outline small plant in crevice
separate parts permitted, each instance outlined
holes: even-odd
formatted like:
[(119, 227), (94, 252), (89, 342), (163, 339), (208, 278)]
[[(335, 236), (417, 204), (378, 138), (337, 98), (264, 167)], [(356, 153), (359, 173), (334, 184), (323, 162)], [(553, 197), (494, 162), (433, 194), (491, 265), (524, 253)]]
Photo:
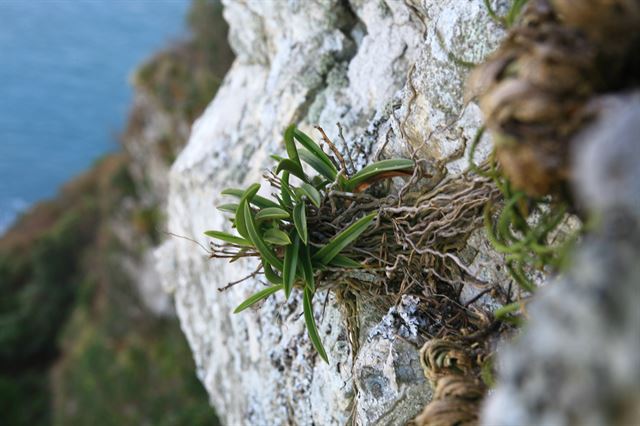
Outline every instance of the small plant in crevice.
[[(288, 158), (273, 156), (278, 165), (265, 176), (277, 193), (273, 200), (258, 195), (259, 185), (253, 185), (246, 190), (228, 189), (222, 193), (236, 198), (237, 202), (220, 206), (220, 210), (228, 213), (238, 235), (208, 230), (207, 235), (221, 242), (211, 245), (211, 257), (235, 260), (245, 257), (258, 257), (261, 261), (258, 269), (247, 278), (263, 274), (270, 285), (243, 302), (235, 311), (241, 311), (279, 291), (284, 291), (287, 297), (295, 286), (303, 291), (304, 312), (311, 340), (323, 358), (327, 356), (319, 339), (312, 310), (313, 296), (319, 291), (331, 290), (346, 310), (347, 331), (354, 353), (358, 350), (358, 310), (361, 302), (386, 310), (404, 295), (416, 296), (431, 326), (419, 331), (420, 340), (462, 333), (470, 334), (481, 333), (491, 322), (484, 313), (460, 304), (459, 297), (464, 286), (473, 286), (506, 304), (509, 299), (499, 284), (481, 280), (464, 259), (463, 251), (469, 236), (483, 224), (482, 213), (484, 205), (498, 200), (499, 193), (491, 178), (471, 170), (455, 175), (443, 173), (447, 164), (460, 158), (465, 152), (461, 149), (440, 160), (419, 158), (413, 153), (410, 159), (379, 160), (356, 172), (347, 149), (347, 161), (322, 131), (323, 140), (333, 154), (327, 154), (304, 133), (291, 126), (284, 135)], [(408, 178), (400, 188), (392, 188), (383, 184), (397, 175)], [(311, 177), (302, 169), (302, 161), (317, 172), (319, 176)]]
[[(338, 160), (328, 155), (307, 135), (292, 125), (285, 130), (284, 137), (287, 157), (271, 156), (278, 163), (266, 177), (278, 192), (273, 200), (257, 195), (261, 185), (254, 184), (245, 189), (225, 189), (221, 194), (236, 198), (238, 202), (219, 206), (219, 210), (231, 214), (230, 220), (238, 235), (217, 231), (206, 231), (206, 235), (220, 241), (220, 244), (212, 244), (212, 258), (228, 258), (232, 262), (243, 257), (258, 257), (261, 263), (255, 273), (261, 270), (270, 285), (247, 299), (234, 310), (235, 314), (282, 290), (288, 300), (294, 287), (303, 291), (303, 305), (304, 317), (310, 339), (321, 358), (328, 363), (328, 358), (317, 330), (313, 310), (313, 299), (318, 287), (317, 278), (318, 272), (327, 269), (363, 268), (363, 263), (343, 253), (345, 249), (361, 236), (374, 222), (379, 213), (373, 205), (365, 212), (355, 212), (343, 225), (325, 212), (336, 211), (334, 196), (361, 193), (376, 182), (398, 176), (412, 176), (415, 162), (408, 159), (392, 159), (375, 162), (354, 173), (349, 173), (343, 157), (323, 133), (325, 141), (331, 148)], [(312, 177), (304, 170), (303, 162), (318, 174)]]

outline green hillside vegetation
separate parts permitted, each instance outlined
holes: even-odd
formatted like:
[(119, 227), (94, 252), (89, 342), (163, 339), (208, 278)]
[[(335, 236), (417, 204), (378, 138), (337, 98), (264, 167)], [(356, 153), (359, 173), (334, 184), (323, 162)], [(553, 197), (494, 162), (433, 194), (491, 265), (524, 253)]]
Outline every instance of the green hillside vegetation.
[[(142, 207), (139, 196), (146, 188), (145, 182), (135, 182), (129, 171), (131, 159), (125, 153), (114, 153), (97, 162), (93, 168), (67, 185), (54, 200), (40, 203), (23, 216), (0, 241), (0, 409), (3, 425), (128, 425), (141, 424), (164, 425), (217, 425), (218, 421), (196, 373), (190, 350), (175, 318), (157, 317), (145, 307), (124, 268), (123, 258), (135, 259), (161, 238), (163, 216), (157, 208)], [(191, 37), (158, 54), (145, 64), (135, 83), (136, 87), (158, 100), (158, 106), (176, 118), (176, 124), (189, 125), (212, 98), (232, 58), (226, 39), (227, 28), (221, 16), (221, 7), (211, 0), (196, 0), (190, 15)], [(134, 252), (125, 248), (118, 237), (124, 231), (134, 241), (143, 242)], [(167, 161), (176, 156), (184, 141), (170, 139)]]

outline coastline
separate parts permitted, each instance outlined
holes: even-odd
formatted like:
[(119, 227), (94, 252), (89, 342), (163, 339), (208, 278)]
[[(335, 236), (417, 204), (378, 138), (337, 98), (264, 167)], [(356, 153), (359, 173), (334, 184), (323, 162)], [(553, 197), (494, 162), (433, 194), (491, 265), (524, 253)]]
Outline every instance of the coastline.
[[(0, 392), (6, 417), (16, 423), (94, 424), (103, 411), (128, 404), (130, 411), (117, 414), (122, 424), (155, 423), (165, 413), (170, 412), (180, 419), (174, 424), (218, 424), (203, 387), (197, 380), (191, 354), (174, 315), (172, 299), (161, 290), (149, 254), (163, 240), (164, 207), (169, 166), (187, 139), (192, 122), (210, 101), (233, 58), (226, 41), (227, 29), (216, 1), (195, 0), (189, 19), (192, 37), (161, 50), (138, 67), (132, 79), (134, 95), (127, 125), (120, 138), (120, 149), (96, 160), (93, 166), (65, 184), (54, 198), (38, 202), (26, 210), (0, 237), (0, 288), (7, 297), (0, 310), (3, 327), (0, 357), (6, 368), (0, 369)], [(162, 407), (153, 408), (162, 400)]]

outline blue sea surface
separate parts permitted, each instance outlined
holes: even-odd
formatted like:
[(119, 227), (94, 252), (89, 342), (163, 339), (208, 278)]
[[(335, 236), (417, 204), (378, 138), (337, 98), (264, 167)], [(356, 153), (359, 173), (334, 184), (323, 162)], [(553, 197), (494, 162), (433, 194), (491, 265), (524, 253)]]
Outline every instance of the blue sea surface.
[(117, 148), (117, 135), (123, 128), (132, 97), (128, 79), (136, 66), (156, 51), (186, 34), (185, 20), (190, 0), (0, 0), (0, 235), (13, 222), (18, 214), (38, 200), (54, 196), (63, 183), (87, 168), (100, 156)]

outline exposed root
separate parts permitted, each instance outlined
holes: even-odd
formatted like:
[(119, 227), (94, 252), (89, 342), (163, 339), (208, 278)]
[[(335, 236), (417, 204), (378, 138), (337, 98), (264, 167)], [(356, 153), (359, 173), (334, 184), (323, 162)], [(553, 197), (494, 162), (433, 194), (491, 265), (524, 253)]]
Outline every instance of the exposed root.
[[(358, 240), (345, 254), (362, 262), (366, 266), (363, 270), (335, 272), (347, 273), (348, 285), (358, 292), (365, 292), (373, 296), (412, 294), (427, 295), (438, 293), (437, 286), (444, 283), (459, 291), (463, 285), (488, 286), (475, 277), (456, 253), (466, 245), (467, 237), (482, 224), (482, 209), (487, 202), (497, 200), (499, 193), (490, 179), (474, 175), (464, 174), (453, 177), (447, 177), (427, 190), (421, 191), (416, 189), (389, 195), (380, 198), (370, 194), (361, 194), (330, 192), (326, 203), (314, 214), (308, 215), (309, 229), (313, 230), (314, 241), (324, 243), (339, 230), (371, 211), (378, 211), (378, 222)], [(343, 286), (342, 280), (324, 279), (322, 286)], [(325, 278), (336, 278), (329, 270)]]
[(478, 414), (480, 405), (487, 391), (486, 385), (478, 379), (479, 375), (479, 365), (477, 361), (470, 353), (469, 346), (458, 343), (452, 339), (433, 339), (426, 343), (421, 351), (421, 362), (426, 376), (433, 385), (434, 393), (432, 401), (428, 404), (420, 415), (415, 418), (414, 426), (427, 426), (474, 425), (478, 424)]

